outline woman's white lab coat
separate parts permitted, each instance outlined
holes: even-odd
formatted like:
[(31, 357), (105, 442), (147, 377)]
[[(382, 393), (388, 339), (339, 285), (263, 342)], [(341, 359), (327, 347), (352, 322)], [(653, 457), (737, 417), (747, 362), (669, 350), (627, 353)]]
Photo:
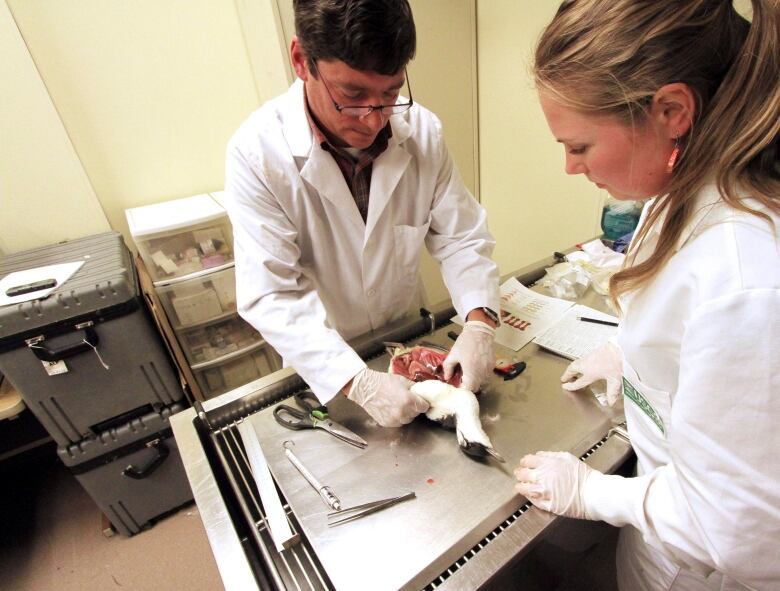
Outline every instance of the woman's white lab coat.
[[(780, 248), (780, 218), (774, 216), (774, 229), (765, 221), (730, 208), (720, 201), (715, 187), (708, 187), (698, 196), (696, 214), (684, 232), (672, 259), (646, 289), (621, 300), (624, 314), (618, 339), (624, 355), (624, 400), (629, 432), (639, 462), (634, 497), (628, 500), (637, 530), (624, 527), (618, 552), (618, 577), (623, 590), (742, 589), (780, 589), (780, 562), (777, 548), (780, 541)], [(655, 225), (638, 259), (642, 260), (658, 239)]]
[(331, 155), (315, 143), (304, 109), (303, 84), (297, 80), (285, 94), (269, 102), (250, 116), (233, 136), (226, 154), (226, 205), (233, 225), (236, 260), (237, 299), (240, 313), (295, 369), (324, 403), (366, 365), (344, 340), (377, 328), (404, 315), (419, 297), (419, 262), (422, 243), (440, 263), (444, 279), (459, 314), (484, 305), (498, 311), (498, 269), (490, 258), (495, 242), (487, 230), (486, 213), (466, 189), (445, 146), (439, 119), (418, 105), (391, 120), (392, 134), (387, 149), (374, 161), (367, 219), (364, 223), (341, 172)]

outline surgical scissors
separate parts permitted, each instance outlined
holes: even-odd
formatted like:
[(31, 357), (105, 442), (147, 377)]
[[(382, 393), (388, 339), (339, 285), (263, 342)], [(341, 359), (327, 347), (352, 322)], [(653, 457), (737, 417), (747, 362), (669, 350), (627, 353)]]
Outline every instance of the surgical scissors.
[(355, 433), (329, 418), (327, 408), (319, 403), (319, 401), (311, 391), (305, 390), (295, 394), (293, 398), (300, 408), (296, 408), (285, 404), (279, 404), (273, 411), (274, 418), (279, 424), (287, 428), (296, 430), (309, 429), (322, 429), (339, 439), (362, 449), (367, 446), (367, 442)]

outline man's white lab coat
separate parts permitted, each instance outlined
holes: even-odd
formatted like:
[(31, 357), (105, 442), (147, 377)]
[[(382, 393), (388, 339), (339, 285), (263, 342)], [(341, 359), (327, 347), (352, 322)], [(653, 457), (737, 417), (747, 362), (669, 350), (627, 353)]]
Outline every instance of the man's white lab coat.
[(482, 305), (498, 311), (498, 269), (490, 258), (495, 243), (487, 228), (486, 213), (465, 187), (446, 148), (439, 119), (416, 103), (407, 113), (389, 118), (393, 132), (387, 148), (373, 163), (367, 222), (363, 221), (341, 172), (332, 156), (315, 142), (304, 110), (303, 83), (299, 80), (283, 95), (267, 103), (246, 120), (230, 141), (226, 161), (226, 204), (234, 229), (238, 307), (241, 315), (255, 327), (309, 385), (324, 403), (366, 365), (344, 341), (404, 316), (419, 296), (419, 260), (423, 243), (439, 263), (455, 308), (462, 315)]
[[(618, 340), (624, 354), (624, 400), (629, 432), (638, 460), (638, 492), (630, 501), (638, 531), (624, 528), (618, 553), (618, 571), (622, 590), (744, 589), (780, 589), (780, 562), (776, 553), (780, 537), (780, 319), (780, 217), (774, 216), (775, 229), (759, 218), (732, 209), (719, 200), (716, 188), (709, 186), (697, 197), (695, 214), (676, 247), (676, 253), (647, 288), (621, 301), (624, 313)], [(642, 260), (658, 239), (657, 224), (651, 231), (638, 260)]]

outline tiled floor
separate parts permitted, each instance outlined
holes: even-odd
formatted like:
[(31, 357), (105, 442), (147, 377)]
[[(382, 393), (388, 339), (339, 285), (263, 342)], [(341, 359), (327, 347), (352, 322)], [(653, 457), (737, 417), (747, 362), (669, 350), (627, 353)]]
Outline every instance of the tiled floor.
[(75, 591), (116, 589), (140, 591), (185, 589), (189, 591), (220, 590), (222, 586), (196, 505), (191, 504), (158, 522), (151, 528), (129, 538), (117, 534), (111, 537), (104, 536), (101, 512), (75, 478), (62, 465), (51, 448), (46, 454), (41, 449), (20, 465), (18, 461), (0, 465), (0, 588), (7, 591)]

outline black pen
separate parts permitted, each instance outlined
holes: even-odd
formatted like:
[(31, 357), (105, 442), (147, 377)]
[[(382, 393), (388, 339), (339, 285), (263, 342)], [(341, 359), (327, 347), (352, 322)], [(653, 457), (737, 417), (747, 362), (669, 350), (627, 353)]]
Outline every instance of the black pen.
[(597, 319), (588, 317), (578, 316), (577, 318), (581, 321), (617, 327), (618, 323), (613, 321), (607, 320)]

